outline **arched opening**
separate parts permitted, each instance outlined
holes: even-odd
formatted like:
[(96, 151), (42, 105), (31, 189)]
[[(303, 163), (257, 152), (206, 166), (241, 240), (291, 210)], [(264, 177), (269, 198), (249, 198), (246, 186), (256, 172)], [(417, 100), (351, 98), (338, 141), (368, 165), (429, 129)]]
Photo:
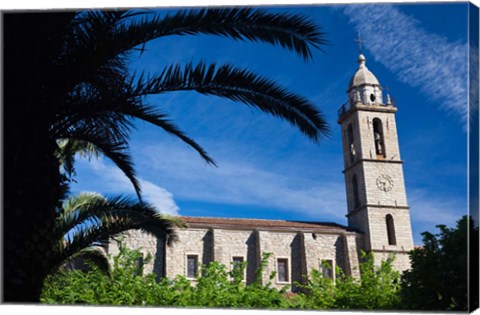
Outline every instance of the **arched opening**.
[(357, 177), (356, 175), (353, 175), (352, 180), (353, 193), (354, 203), (354, 208), (357, 208), (360, 204), (359, 193)]
[(394, 220), (392, 216), (393, 215), (388, 214), (386, 217), (387, 234), (388, 238), (388, 244), (391, 245), (396, 245), (396, 240), (395, 231)]
[(375, 149), (377, 157), (381, 157), (385, 158), (386, 156), (385, 152), (384, 137), (382, 123), (380, 119), (374, 117), (373, 122), (373, 131), (374, 135)]
[(355, 154), (356, 154), (354, 145), (353, 130), (352, 124), (349, 124), (347, 128), (347, 135), (348, 147), (350, 158), (350, 162), (353, 163), (354, 161)]

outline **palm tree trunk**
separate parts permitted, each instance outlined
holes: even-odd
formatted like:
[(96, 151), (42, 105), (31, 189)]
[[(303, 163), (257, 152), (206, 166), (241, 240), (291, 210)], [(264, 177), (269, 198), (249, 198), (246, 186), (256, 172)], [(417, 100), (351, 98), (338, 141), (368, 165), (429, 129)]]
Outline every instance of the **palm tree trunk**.
[(4, 214), (3, 251), (4, 255), (3, 268), (4, 283), (3, 298), (4, 302), (38, 302), (45, 277), (49, 274), (53, 251), (53, 239), (50, 235), (57, 205), (62, 195), (62, 183), (59, 171), (58, 161), (54, 158), (55, 141), (49, 134), (50, 122), (58, 100), (51, 100), (49, 91), (56, 88), (56, 81), (62, 80), (56, 76), (54, 52), (58, 53), (66, 25), (71, 18), (70, 14), (58, 13), (49, 14), (25, 13), (6, 13), (4, 17), (4, 76), (5, 80), (4, 133)]
[[(5, 158), (5, 182), (4, 233), (3, 237), (4, 243), (4, 302), (38, 302), (44, 278), (48, 275), (53, 254), (52, 250), (53, 246), (52, 239), (49, 235), (53, 222), (55, 205), (58, 199), (59, 185), (58, 171), (58, 167), (51, 167), (55, 161), (48, 161), (48, 155), (44, 147), (36, 150), (31, 146), (27, 148), (15, 148), (11, 150), (13, 146), (6, 144), (4, 152), (13, 152), (20, 155), (15, 161)], [(41, 143), (43, 139), (30, 139)], [(6, 136), (12, 133), (6, 132)]]

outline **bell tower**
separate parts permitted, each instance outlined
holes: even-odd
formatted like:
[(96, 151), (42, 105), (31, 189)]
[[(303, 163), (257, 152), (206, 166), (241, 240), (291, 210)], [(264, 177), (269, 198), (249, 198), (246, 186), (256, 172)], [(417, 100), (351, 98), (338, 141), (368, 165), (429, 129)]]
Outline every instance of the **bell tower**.
[(396, 258), (394, 265), (399, 270), (404, 270), (410, 267), (408, 252), (413, 246), (409, 207), (407, 203), (403, 172), (403, 162), (400, 157), (395, 116), (397, 109), (396, 104), (392, 102), (387, 92), (384, 102), (383, 90), (377, 79), (367, 67), (365, 56), (361, 53), (358, 58), (358, 68), (351, 80), (347, 91), (348, 100), (338, 111), (338, 122), (341, 126), (342, 133), (344, 164), (344, 174), (346, 186), (348, 227), (364, 233), (364, 249), (368, 252), (373, 252), (376, 262), (387, 259), (389, 255), (394, 254)]

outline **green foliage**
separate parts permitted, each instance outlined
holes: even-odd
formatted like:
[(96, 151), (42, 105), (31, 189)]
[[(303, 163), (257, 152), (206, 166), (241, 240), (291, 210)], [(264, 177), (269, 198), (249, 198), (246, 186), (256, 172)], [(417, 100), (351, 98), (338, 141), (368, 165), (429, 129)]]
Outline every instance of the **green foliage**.
[[(154, 287), (156, 284), (154, 275), (140, 276), (141, 270), (137, 263), (138, 259), (143, 255), (138, 251), (132, 251), (121, 244), (119, 255), (113, 258), (113, 270), (111, 278), (100, 271), (96, 265), (91, 265), (91, 271), (85, 272), (79, 270), (65, 271), (48, 277), (45, 283), (41, 299), (42, 302), (50, 304), (90, 304), (135, 305), (145, 305), (148, 298), (150, 288)], [(148, 256), (143, 260), (147, 262), (152, 258)]]
[[(156, 283), (156, 274), (143, 275), (136, 261), (143, 256), (138, 250), (128, 249), (120, 242), (118, 255), (114, 257), (112, 277), (110, 278), (100, 271), (97, 266), (92, 265), (90, 272), (83, 272), (79, 270), (65, 271), (54, 275), (47, 278), (42, 295), (41, 302), (49, 304), (139, 305), (174, 306), (221, 307), (262, 308), (288, 308), (288, 303), (284, 296), (286, 289), (278, 290), (272, 287), (270, 283), (262, 284), (261, 279), (269, 254), (264, 254), (255, 283), (248, 286), (243, 282), (243, 276), (246, 264), (242, 263), (238, 268), (234, 268), (230, 271), (223, 265), (213, 261), (207, 266), (203, 266), (201, 274), (193, 282), (180, 275), (171, 280), (165, 278)], [(149, 254), (143, 261), (147, 264), (151, 258)]]
[(307, 309), (397, 309), (399, 305), (400, 299), (399, 294), (400, 286), (399, 282), (400, 276), (399, 272), (393, 269), (393, 257), (384, 261), (380, 262), (380, 265), (375, 265), (373, 254), (363, 254), (364, 261), (360, 264), (361, 275), (359, 280), (344, 274), (340, 268), (336, 268), (336, 278), (335, 282), (329, 278), (325, 278), (322, 273), (317, 270), (312, 270), (307, 278), (306, 284), (296, 284), (302, 288), (304, 292), (297, 295), (294, 300), (296, 307)]
[[(473, 259), (476, 259), (476, 263), (472, 264), (472, 272), (478, 267), (478, 227), (475, 227), (472, 217), (465, 216), (457, 221), (456, 228), (448, 228), (444, 225), (436, 225), (440, 231), (437, 235), (427, 232), (422, 233), (424, 246), (414, 249), (410, 254), (412, 268), (402, 276), (402, 297), (406, 308), (421, 310), (468, 310), (468, 304), (468, 253), (468, 244), (470, 244), (472, 252), (470, 253)], [(472, 298), (476, 296), (472, 294)]]
[(379, 266), (374, 266), (373, 259), (373, 255), (369, 253), (369, 257), (366, 264), (361, 264), (361, 287), (363, 291), (363, 305), (360, 307), (367, 309), (393, 309), (397, 308), (400, 301), (399, 297), (400, 285), (400, 273), (393, 268), (394, 256), (390, 256), (386, 261), (381, 261)]
[(329, 278), (325, 278), (321, 272), (315, 269), (313, 269), (308, 277), (306, 277), (306, 284), (297, 283), (297, 285), (303, 289), (305, 293), (300, 293), (292, 298), (292, 303), (297, 307), (303, 309), (331, 309), (335, 307), (336, 288), (333, 280)]
[[(264, 284), (262, 279), (270, 254), (264, 252), (252, 284), (246, 285), (243, 278), (246, 261), (228, 271), (226, 266), (214, 261), (202, 267), (200, 274), (194, 281), (178, 276), (172, 280), (164, 278), (157, 282), (155, 274), (143, 275), (137, 263), (142, 254), (137, 250), (131, 250), (119, 243), (120, 253), (113, 258), (114, 266), (111, 279), (101, 272), (96, 266), (92, 266), (92, 270), (88, 272), (76, 270), (57, 274), (48, 278), (41, 298), (42, 302), (50, 304), (138, 305), (208, 307), (214, 307), (285, 309), (290, 308), (313, 309), (392, 309), (398, 306), (399, 274), (392, 269), (392, 258), (375, 267), (372, 254), (365, 256), (365, 261), (361, 265), (362, 275), (360, 280), (344, 275), (340, 268), (336, 269), (337, 278), (335, 282), (329, 278), (325, 278), (320, 271), (314, 269), (306, 279), (305, 284), (296, 283), (304, 292), (295, 294), (287, 293), (288, 285), (279, 290), (269, 282), (275, 278), (275, 273), (270, 274), (270, 281)], [(149, 255), (143, 260), (147, 263), (151, 259)]]

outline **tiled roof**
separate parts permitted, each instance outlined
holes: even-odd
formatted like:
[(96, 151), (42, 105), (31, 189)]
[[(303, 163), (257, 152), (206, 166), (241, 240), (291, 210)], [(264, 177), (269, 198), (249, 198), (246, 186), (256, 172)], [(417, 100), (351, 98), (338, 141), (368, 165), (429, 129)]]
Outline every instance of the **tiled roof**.
[(299, 221), (277, 220), (252, 219), (232, 218), (202, 217), (179, 216), (189, 227), (220, 227), (227, 228), (250, 229), (287, 230), (311, 230), (340, 232), (351, 231), (346, 227), (335, 223), (325, 222), (311, 222)]

